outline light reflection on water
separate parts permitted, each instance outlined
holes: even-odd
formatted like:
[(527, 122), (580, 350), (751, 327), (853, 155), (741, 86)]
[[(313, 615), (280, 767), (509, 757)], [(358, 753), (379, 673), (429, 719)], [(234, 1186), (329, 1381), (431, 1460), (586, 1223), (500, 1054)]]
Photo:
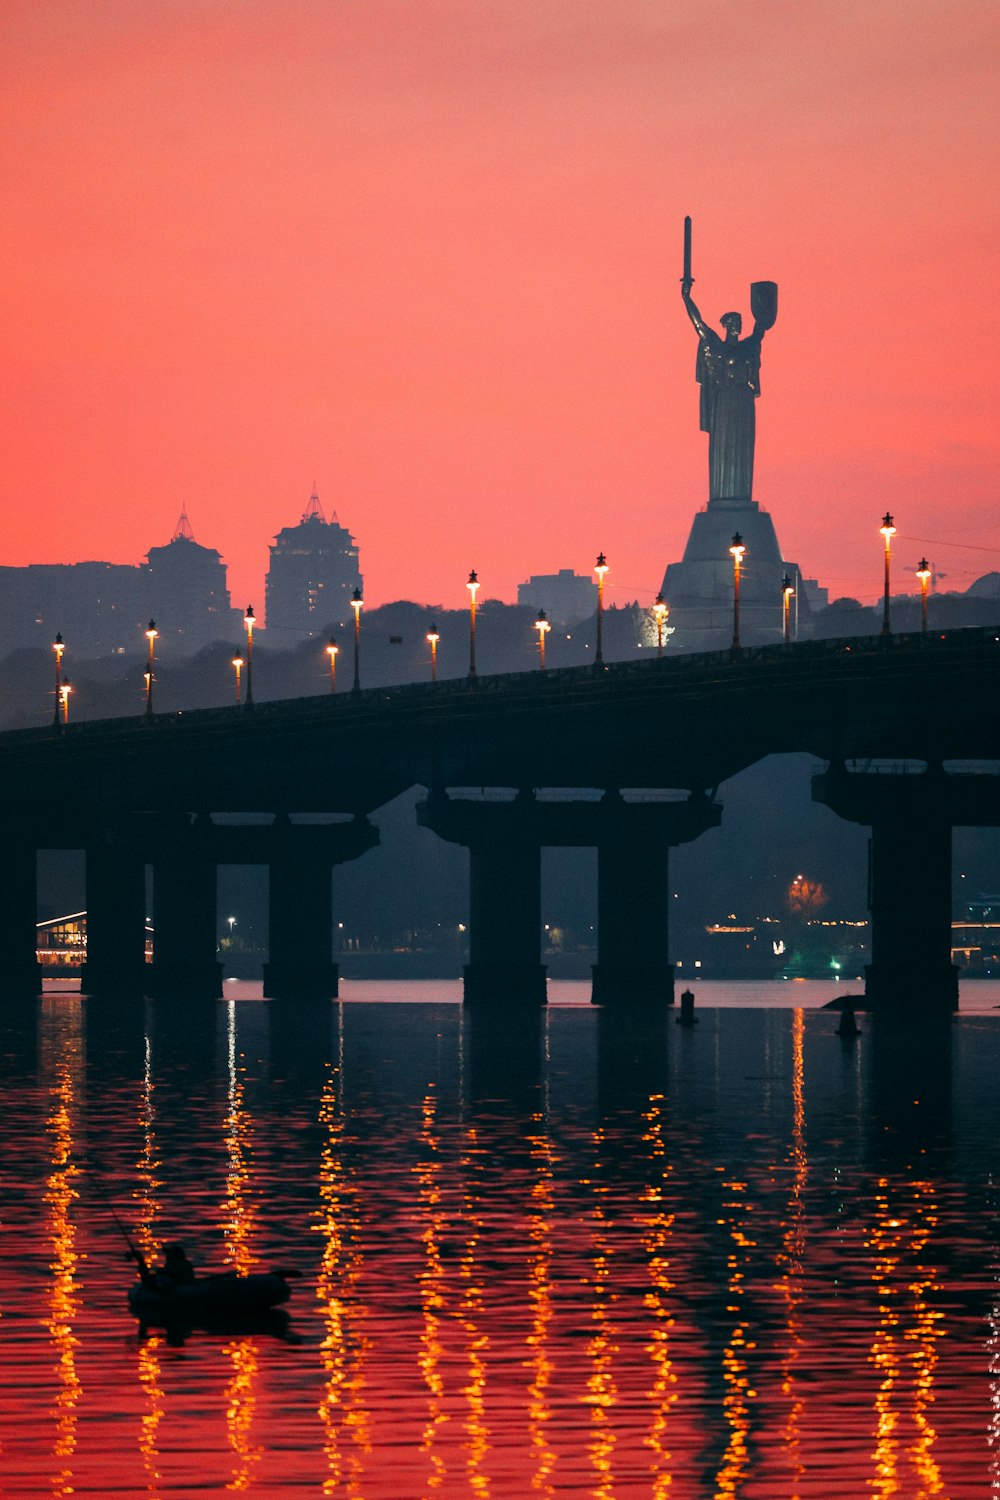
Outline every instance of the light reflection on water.
[[(57, 995), (0, 1027), (0, 1256), (0, 1493), (15, 1495), (321, 1494), (395, 1500), (411, 1497), (793, 1497), (968, 1497), (1000, 1494), (995, 1136), (1000, 1017), (968, 1014), (921, 1040), (864, 1023), (862, 1038), (845, 1044), (823, 1011), (701, 1009), (698, 1027), (571, 1006), (495, 1020), (450, 1004), (403, 1004), (395, 1000), (308, 1007), (235, 1001), (201, 1007), (119, 1006)], [(147, 1256), (179, 1237), (199, 1265), (298, 1268), (290, 1309), (297, 1342), (253, 1333), (140, 1338), (124, 1300), (131, 1273), (106, 1198)]]

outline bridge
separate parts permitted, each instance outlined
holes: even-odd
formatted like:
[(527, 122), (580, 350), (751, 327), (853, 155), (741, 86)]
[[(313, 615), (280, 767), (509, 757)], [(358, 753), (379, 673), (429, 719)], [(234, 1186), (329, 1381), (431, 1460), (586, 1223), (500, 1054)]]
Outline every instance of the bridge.
[[(0, 733), (0, 799), (6, 843), (0, 929), (9, 985), (36, 994), (36, 856), (39, 849), (85, 850), (89, 939), (84, 990), (220, 993), (215, 924), (216, 869), (222, 863), (264, 863), (269, 869), (269, 952), (264, 993), (334, 995), (331, 870), (379, 841), (369, 815), (411, 786), (426, 788), (418, 822), (470, 850), (470, 957), (464, 991), (470, 1002), (541, 1003), (546, 975), (540, 961), (540, 849), (552, 845), (597, 847), (598, 855), (598, 949), (593, 998), (604, 1004), (667, 1002), (673, 995), (667, 917), (668, 851), (720, 822), (719, 784), (767, 755), (804, 751), (826, 762), (812, 795), (845, 818), (871, 827), (872, 950), (865, 991), (872, 1006), (943, 1009), (957, 1005), (957, 976), (950, 960), (951, 827), (1000, 823), (1000, 776), (967, 767), (998, 756), (994, 703), (1000, 658), (1000, 628), (815, 642), (425, 684)], [(151, 977), (144, 962), (145, 865), (153, 867), (155, 951)], [(235, 826), (220, 815), (269, 815), (270, 822)], [(489, 799), (467, 795), (472, 788), (505, 789)], [(558, 803), (538, 793), (562, 788)]]

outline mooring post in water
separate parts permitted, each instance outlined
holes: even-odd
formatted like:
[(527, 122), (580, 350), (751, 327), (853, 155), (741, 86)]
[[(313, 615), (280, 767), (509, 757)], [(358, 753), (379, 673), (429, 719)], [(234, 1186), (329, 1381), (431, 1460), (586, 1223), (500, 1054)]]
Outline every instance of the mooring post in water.
[(681, 1012), (677, 1019), (677, 1024), (687, 1026), (697, 1024), (698, 1019), (694, 1014), (695, 997), (692, 991), (686, 990), (681, 993)]

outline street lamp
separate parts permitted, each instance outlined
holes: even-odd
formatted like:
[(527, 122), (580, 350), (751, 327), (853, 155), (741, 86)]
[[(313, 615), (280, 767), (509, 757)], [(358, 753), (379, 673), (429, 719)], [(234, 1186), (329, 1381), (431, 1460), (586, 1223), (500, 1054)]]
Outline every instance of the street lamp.
[(146, 706), (145, 711), (147, 715), (152, 715), (153, 711), (154, 646), (158, 633), (154, 620), (150, 619), (149, 624), (145, 632), (148, 643), (148, 666), (145, 674), (146, 686)]
[(358, 692), (360, 688), (359, 657), (360, 643), (360, 620), (363, 601), (361, 590), (357, 586), (353, 591), (351, 599), (351, 606), (354, 613), (354, 670), (353, 691)]
[(608, 567), (604, 553), (599, 553), (594, 570), (597, 575), (598, 589), (597, 628), (597, 636), (595, 666), (603, 666), (603, 602), (604, 580)]
[(740, 648), (739, 612), (742, 561), (746, 548), (739, 533), (735, 533), (732, 539), (732, 543), (728, 550), (733, 559), (734, 581), (734, 608), (732, 649), (736, 650)]
[(469, 581), (465, 586), (469, 591), (469, 677), (475, 677), (476, 673), (476, 595), (479, 591), (479, 580), (474, 567), (469, 576)]
[(235, 673), (235, 683), (236, 702), (239, 706), (241, 702), (241, 674), (244, 663), (244, 659), (242, 655), (236, 654), (232, 659), (232, 663)]
[(247, 636), (246, 671), (246, 706), (249, 708), (253, 706), (252, 680), (252, 662), (253, 632), (256, 621), (255, 613), (252, 605), (248, 605), (244, 618), (244, 625)]
[(61, 707), (62, 659), (65, 647), (61, 633), (57, 632), (53, 645), (55, 656), (55, 683), (54, 726), (58, 728), (61, 721)]
[(68, 680), (64, 679), (61, 683), (59, 696), (62, 710), (62, 721), (64, 725), (68, 723), (68, 719), (69, 697), (72, 690), (71, 685)]
[(545, 642), (546, 634), (552, 629), (544, 609), (539, 609), (534, 628), (539, 632), (540, 671), (545, 671)]
[(652, 611), (657, 627), (657, 656), (662, 658), (663, 646), (663, 635), (665, 624), (669, 614), (669, 610), (663, 598), (662, 592), (657, 594)]
[(884, 591), (883, 620), (881, 634), (886, 637), (891, 634), (890, 625), (890, 547), (891, 537), (897, 532), (891, 515), (887, 511), (884, 516), (882, 525), (879, 530), (884, 539)]
[(336, 659), (340, 649), (336, 641), (335, 637), (331, 637), (326, 649), (330, 664), (330, 685), (331, 693), (335, 693), (336, 689)]
[(788, 574), (784, 573), (782, 581), (783, 634), (783, 639), (786, 644), (790, 642), (791, 637), (790, 630), (790, 607), (791, 599), (795, 594), (796, 590)]
[(921, 630), (924, 635), (927, 629), (927, 614), (928, 590), (931, 577), (931, 570), (925, 558), (921, 558), (916, 574), (921, 586)]
[(431, 674), (432, 682), (437, 682), (437, 648), (440, 636), (436, 626), (436, 622), (432, 621), (429, 630), (426, 635), (426, 639), (430, 645), (431, 653)]

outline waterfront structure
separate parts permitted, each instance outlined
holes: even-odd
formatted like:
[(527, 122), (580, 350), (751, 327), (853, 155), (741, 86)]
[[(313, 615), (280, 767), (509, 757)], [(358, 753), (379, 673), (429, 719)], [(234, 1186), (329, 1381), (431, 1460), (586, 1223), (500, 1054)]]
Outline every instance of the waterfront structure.
[[(813, 797), (845, 819), (871, 827), (871, 960), (865, 973), (868, 1005), (903, 1014), (947, 1014), (958, 1003), (950, 912), (951, 828), (1000, 826), (1000, 776), (943, 769), (951, 763), (989, 762), (995, 748), (991, 709), (999, 648), (996, 627), (975, 630), (774, 646), (755, 653), (725, 652), (492, 678), (464, 679), (286, 701), (258, 714), (224, 708), (0, 734), (0, 802), (6, 839), (0, 937), (10, 993), (36, 990), (36, 856), (38, 849), (84, 849), (88, 930), (84, 991), (219, 993), (215, 870), (225, 864), (268, 865), (270, 874), (270, 949), (264, 989), (269, 995), (336, 994), (337, 970), (332, 958), (331, 871), (379, 842), (370, 815), (416, 785), (429, 789), (419, 820), (441, 837), (470, 849), (470, 966), (466, 973), (466, 1000), (507, 1006), (540, 1003), (545, 997), (538, 868), (542, 846), (598, 849), (598, 961), (593, 974), (595, 1001), (614, 1006), (670, 1002), (674, 981), (668, 953), (668, 849), (716, 825), (722, 814), (712, 790), (767, 755), (807, 752), (829, 763), (813, 784)], [(151, 865), (157, 946), (150, 979), (145, 974), (146, 865)], [(220, 824), (214, 814), (268, 815), (270, 823)], [(913, 714), (919, 701), (934, 702), (935, 713)]]
[(294, 635), (311, 636), (349, 621), (352, 594), (363, 589), (356, 539), (339, 522), (335, 513), (328, 523), (315, 489), (298, 524), (280, 529), (270, 549), (270, 562), (266, 580), (266, 626), (271, 631), (282, 632), (279, 643), (290, 644)]

